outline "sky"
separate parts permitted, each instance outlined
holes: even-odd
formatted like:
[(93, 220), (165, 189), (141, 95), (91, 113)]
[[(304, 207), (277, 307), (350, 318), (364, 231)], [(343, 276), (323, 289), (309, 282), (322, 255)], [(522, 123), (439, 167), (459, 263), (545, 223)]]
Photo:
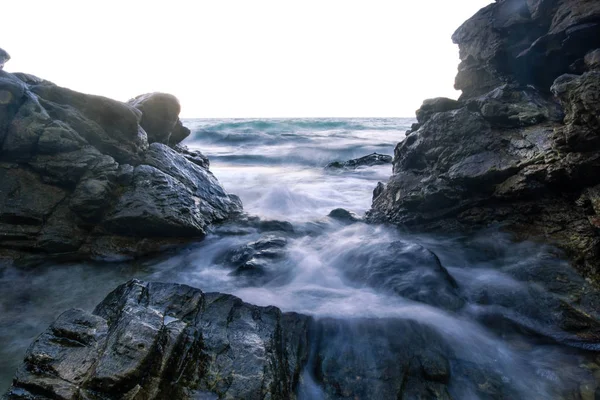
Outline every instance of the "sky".
[(180, 99), (183, 117), (213, 118), (320, 117), (412, 117), (423, 99), (442, 96), (456, 98), (460, 93), (452, 89), (458, 63), (458, 47), (451, 42), (451, 35), (464, 21), (493, 0), (306, 0), (298, 1), (276, 0), (106, 0), (102, 1), (38, 0), (19, 0), (2, 3), (3, 18), (0, 27), (0, 45), (13, 57), (4, 68), (11, 72), (27, 72), (77, 91), (101, 95), (124, 101), (143, 93), (158, 91), (172, 93)]

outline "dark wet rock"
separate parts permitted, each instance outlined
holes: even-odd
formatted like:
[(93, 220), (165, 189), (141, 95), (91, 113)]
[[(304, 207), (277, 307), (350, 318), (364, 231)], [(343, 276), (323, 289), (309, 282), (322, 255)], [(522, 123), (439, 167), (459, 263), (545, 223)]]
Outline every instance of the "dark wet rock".
[(456, 88), (463, 91), (462, 99), (481, 95), (505, 83), (530, 84), (547, 93), (550, 86), (557, 77), (569, 71), (569, 67), (577, 60), (583, 58), (590, 50), (600, 47), (600, 5), (594, 1), (582, 1), (548, 0), (540, 1), (508, 0), (494, 3), (482, 9), (460, 27), (453, 35), (452, 40), (459, 45), (461, 62), (456, 80)]
[(247, 278), (248, 282), (254, 284), (258, 284), (273, 280), (277, 277), (282, 277), (287, 271), (281, 266), (277, 264), (285, 259), (286, 253), (287, 239), (283, 237), (272, 235), (267, 235), (255, 241), (229, 251), (221, 257), (220, 263), (233, 270), (231, 275)]
[(584, 61), (585, 65), (588, 70), (600, 70), (600, 49), (596, 49), (592, 51), (591, 51), (587, 54), (586, 55)]
[(284, 313), (273, 307), (257, 307), (244, 303), (236, 297), (215, 293), (208, 293), (183, 285), (131, 281), (115, 290), (91, 313), (76, 309), (65, 312), (31, 346), (11, 388), (4, 398), (68, 399), (91, 398), (120, 399), (196, 399), (200, 398), (291, 399), (307, 353), (307, 337), (309, 318), (291, 313)]
[(563, 118), (562, 111), (558, 103), (530, 87), (521, 87), (505, 84), (485, 94), (475, 98), (467, 102), (469, 109), (478, 111), (487, 120), (496, 126), (517, 127), (529, 126), (548, 121), (560, 122)]
[(561, 148), (568, 151), (577, 151), (586, 152), (600, 147), (600, 99), (598, 95), (600, 88), (600, 71), (591, 71), (580, 76), (572, 75), (563, 75), (557, 79), (551, 89), (554, 94), (558, 97), (565, 110), (566, 115), (564, 121), (565, 126), (556, 131), (559, 136), (557, 140)]
[(461, 107), (461, 105), (458, 101), (447, 98), (442, 97), (438, 98), (429, 99), (425, 100), (421, 106), (416, 112), (416, 116), (418, 121), (418, 124), (411, 126), (411, 131), (418, 130), (421, 125), (431, 118), (432, 115), (436, 113), (450, 111)]
[(149, 143), (157, 142), (166, 144), (175, 145), (179, 143), (189, 135), (190, 131), (182, 125), (179, 116), (181, 106), (177, 98), (171, 94), (161, 93), (151, 93), (142, 95), (128, 101), (128, 104), (141, 111), (142, 115), (140, 124), (147, 134)]
[[(599, 220), (596, 211), (585, 205), (590, 202), (588, 189), (600, 184), (600, 135), (598, 91), (600, 79), (597, 71), (583, 72), (593, 64), (595, 51), (600, 47), (600, 2), (549, 0), (539, 1), (507, 0), (493, 3), (479, 11), (456, 31), (452, 39), (459, 45), (461, 62), (456, 80), (456, 88), (463, 91), (456, 109), (432, 114), (394, 150), (393, 175), (385, 188), (379, 186), (367, 219), (371, 221), (390, 222), (418, 231), (467, 231), (497, 224), (517, 234), (516, 238), (548, 241), (562, 247), (585, 277), (600, 281), (600, 253)], [(582, 75), (565, 74), (574, 70), (581, 71)]]
[[(315, 319), (294, 313), (282, 313), (278, 308), (253, 306), (231, 295), (210, 293), (179, 284), (149, 283), (133, 280), (117, 288), (100, 303), (92, 313), (76, 309), (66, 311), (31, 345), (4, 399), (141, 399), (214, 399), (218, 398), (287, 400), (299, 397), (336, 399), (353, 398), (409, 399), (424, 398), (450, 399), (465, 398), (474, 393), (481, 398), (520, 398), (519, 388), (503, 377), (501, 360), (455, 348), (452, 336), (419, 321), (417, 310), (406, 318), (387, 318), (339, 320), (328, 318)], [(523, 380), (540, 378), (535, 367), (522, 370)], [(576, 376), (575, 386), (578, 391), (582, 376)], [(463, 345), (478, 347), (476, 342)]]
[(342, 272), (347, 279), (356, 284), (363, 285), (390, 292), (407, 299), (424, 303), (451, 310), (457, 310), (463, 306), (464, 302), (460, 295), (457, 283), (448, 272), (434, 253), (415, 243), (398, 241), (385, 245), (379, 244), (367, 244), (345, 254), (338, 264), (347, 266)]
[(188, 161), (192, 162), (197, 165), (206, 169), (210, 168), (210, 162), (207, 156), (203, 155), (201, 151), (197, 150), (191, 150), (186, 146), (179, 144), (173, 147), (177, 152), (182, 154)]
[(373, 193), (372, 200), (374, 201), (378, 196), (382, 194), (385, 188), (385, 184), (381, 182), (378, 182), (377, 185), (373, 191)]
[(420, 398), (453, 399), (446, 385), (450, 380), (450, 366), (446, 358), (449, 352), (442, 339), (431, 329), (411, 321), (379, 319), (352, 321), (344, 321), (325, 319), (316, 327), (314, 356), (320, 361), (315, 367), (314, 375), (327, 399), (367, 398), (388, 399), (416, 399)]
[(329, 217), (342, 222), (347, 223), (353, 223), (358, 222), (363, 219), (355, 213), (342, 208), (338, 208), (331, 211), (328, 215)]
[(9, 61), (11, 57), (10, 56), (6, 51), (1, 48), (0, 49), (0, 70), (2, 70), (5, 64), (5, 63)]
[[(129, 105), (103, 97), (78, 93), (27, 74), (11, 74), (0, 70), (0, 176), (0, 254), (12, 258), (17, 254), (24, 260), (62, 256), (66, 258), (119, 258), (120, 250), (116, 243), (123, 244), (122, 253), (130, 257), (150, 252), (157, 251), (172, 243), (181, 243), (181, 239), (203, 237), (209, 226), (241, 213), (241, 203), (237, 197), (226, 193), (208, 169), (208, 160), (200, 153), (181, 148), (180, 152), (159, 143), (148, 145), (147, 134), (141, 126), (142, 112)], [(159, 124), (162, 118), (153, 115), (153, 123)], [(174, 127), (180, 122), (175, 114), (175, 120)]]
[(379, 153), (375, 153), (356, 159), (350, 160), (343, 162), (336, 161), (328, 164), (325, 168), (332, 169), (353, 169), (361, 167), (365, 167), (379, 165), (388, 164), (392, 162), (392, 157), (387, 155), (377, 154)]
[(417, 123), (413, 123), (411, 126), (411, 128), (405, 132), (406, 137), (407, 136), (416, 131), (420, 128), (421, 124)]

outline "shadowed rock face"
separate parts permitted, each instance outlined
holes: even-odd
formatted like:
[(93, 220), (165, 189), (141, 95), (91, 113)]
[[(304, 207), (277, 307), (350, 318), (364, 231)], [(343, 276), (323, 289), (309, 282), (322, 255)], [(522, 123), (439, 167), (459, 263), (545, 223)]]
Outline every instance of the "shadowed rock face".
[[(17, 258), (46, 258), (53, 255), (63, 258), (98, 258), (118, 256), (134, 257), (194, 238), (203, 238), (208, 225), (225, 220), (242, 210), (238, 197), (228, 195), (208, 169), (208, 160), (200, 153), (181, 146), (170, 147), (154, 139), (163, 131), (161, 138), (174, 145), (186, 135), (173, 139), (183, 128), (178, 118), (179, 104), (172, 95), (154, 94), (136, 99), (135, 107), (103, 97), (74, 92), (33, 76), (0, 72), (0, 257)], [(178, 107), (165, 107), (166, 113), (154, 114), (157, 99), (170, 101)], [(155, 134), (149, 138), (145, 126)]]
[(600, 183), (600, 122), (599, 74), (596, 61), (600, 42), (600, 2), (580, 0), (503, 0), (487, 6), (462, 25), (452, 38), (460, 47), (461, 62), (456, 80), (456, 88), (464, 91), (459, 101), (453, 104), (445, 99), (427, 100), (417, 113), (420, 125), (395, 148), (393, 174), (387, 185), (378, 187), (368, 221), (387, 221), (417, 230), (464, 230), (500, 223), (523, 238), (538, 238), (555, 243), (566, 250), (577, 266), (588, 277), (600, 280), (600, 248), (597, 187)]
[(236, 297), (215, 293), (204, 293), (189, 286), (132, 281), (114, 290), (92, 313), (75, 309), (65, 312), (33, 344), (16, 376), (14, 385), (5, 396), (6, 399), (78, 399), (82, 398), (129, 399), (213, 399), (220, 398), (253, 399), (291, 399), (307, 352), (307, 337), (309, 318), (291, 313), (285, 314), (273, 307), (257, 307), (244, 303)]
[[(134, 280), (119, 287), (103, 300), (92, 313), (76, 309), (64, 312), (30, 347), (4, 399), (69, 399), (254, 399), (290, 400), (299, 397), (333, 399), (358, 398), (404, 399), (429, 398), (443, 399), (464, 398), (468, 392), (484, 399), (521, 398), (518, 389), (505, 380), (497, 363), (472, 363), (469, 355), (452, 347), (452, 337), (414, 319), (391, 318), (338, 320), (329, 318), (317, 319), (294, 313), (283, 313), (275, 307), (259, 307), (248, 304), (231, 295), (203, 292), (185, 285), (143, 282)], [(578, 380), (561, 390), (579, 390)]]

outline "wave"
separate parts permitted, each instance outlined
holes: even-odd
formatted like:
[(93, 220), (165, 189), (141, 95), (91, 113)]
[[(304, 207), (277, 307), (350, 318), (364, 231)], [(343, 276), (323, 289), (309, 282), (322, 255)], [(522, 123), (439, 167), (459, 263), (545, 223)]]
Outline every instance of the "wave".
[(325, 118), (321, 119), (229, 119), (225, 120), (213, 119), (187, 119), (182, 122), (193, 132), (189, 141), (202, 141), (231, 143), (268, 142), (274, 140), (302, 140), (314, 135), (326, 135), (345, 134), (360, 131), (405, 131), (414, 120), (407, 118), (370, 118), (338, 119)]

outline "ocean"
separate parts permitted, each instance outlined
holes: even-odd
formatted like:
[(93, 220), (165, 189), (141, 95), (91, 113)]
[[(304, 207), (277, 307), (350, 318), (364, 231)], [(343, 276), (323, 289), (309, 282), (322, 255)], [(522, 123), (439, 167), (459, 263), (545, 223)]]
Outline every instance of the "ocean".
[[(414, 120), (398, 118), (329, 119), (187, 119), (182, 122), (193, 131), (184, 144), (209, 156), (212, 171), (228, 192), (239, 195), (249, 216), (288, 222), (286, 232), (266, 233), (242, 223), (227, 224), (212, 231), (205, 240), (167, 254), (140, 261), (39, 266), (31, 270), (6, 267), (0, 270), (0, 390), (6, 389), (29, 344), (63, 311), (72, 307), (91, 309), (113, 289), (130, 278), (188, 284), (206, 291), (232, 293), (253, 304), (277, 306), (284, 310), (305, 313), (318, 318), (397, 318), (411, 320), (432, 328), (443, 336), (455, 360), (490, 371), (524, 399), (555, 398), (563, 388), (579, 384), (578, 366), (583, 359), (577, 348), (557, 344), (571, 339), (553, 325), (553, 304), (559, 301), (546, 288), (514, 277), (521, 266), (543, 265), (546, 270), (561, 271), (576, 280), (566, 261), (554, 256), (551, 248), (530, 243), (513, 243), (509, 237), (493, 228), (472, 237), (410, 234), (392, 226), (348, 223), (327, 217), (332, 209), (343, 208), (360, 216), (369, 209), (376, 182), (386, 182), (392, 172), (391, 164), (347, 170), (325, 169), (327, 163), (357, 158), (374, 152), (390, 155)], [(478, 399), (477, 380), (457, 374), (449, 385), (454, 399)], [(252, 266), (261, 273), (231, 268), (232, 253), (248, 247), (263, 248)], [(322, 395), (306, 370), (299, 396), (304, 399), (319, 399)], [(541, 332), (547, 341), (533, 341), (526, 332)], [(383, 261), (391, 265), (389, 272), (378, 267)], [(416, 253), (423, 254), (422, 259), (409, 258)], [(392, 247), (401, 251), (386, 253)]]

